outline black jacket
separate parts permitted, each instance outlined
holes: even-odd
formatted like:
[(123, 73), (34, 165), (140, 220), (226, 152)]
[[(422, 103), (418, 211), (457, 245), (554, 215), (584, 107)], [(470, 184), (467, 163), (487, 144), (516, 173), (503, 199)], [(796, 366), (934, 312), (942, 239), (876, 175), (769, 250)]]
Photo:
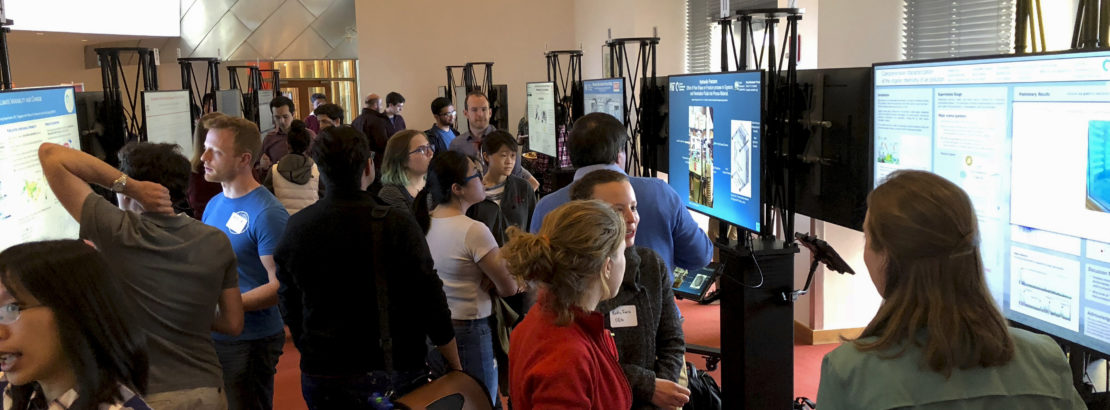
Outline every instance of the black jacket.
[[(423, 132), (428, 140), (435, 148), (436, 153), (448, 151), (448, 145), (441, 137), (438, 131), (438, 126), (434, 123), (433, 126)], [(450, 131), (457, 137), (461, 134), (452, 127)]]
[[(455, 336), (442, 283), (435, 271), (424, 235), (411, 213), (392, 209), (382, 219), (374, 219), (370, 210), (381, 204), (369, 193), (329, 186), (327, 197), (291, 216), (274, 256), (278, 266), (277, 275), (282, 285), (279, 293), (283, 317), (292, 332), (293, 340), (301, 355), (300, 367), (303, 372), (316, 375), (352, 375), (384, 369), (380, 344), (373, 247), (381, 247), (379, 254), (388, 256), (383, 262), (388, 288), (395, 369), (399, 371), (424, 369), (427, 337), (436, 345), (444, 345)], [(373, 237), (372, 225), (381, 222), (383, 239)]]
[(502, 246), (507, 238), (505, 232), (509, 226), (516, 226), (526, 232), (531, 225), (531, 217), (536, 205), (536, 195), (527, 181), (519, 177), (509, 175), (506, 181), (502, 199), (499, 205), (488, 199), (471, 206), (466, 213), (468, 217), (482, 222), (490, 228), (498, 245)]
[(666, 264), (654, 250), (634, 245), (625, 249), (626, 267), (623, 281), (616, 297), (599, 303), (597, 310), (605, 314), (606, 325), (611, 326), (611, 311), (622, 306), (635, 305), (637, 326), (611, 328), (619, 355), (619, 360), (633, 392), (633, 409), (654, 408), (651, 399), (654, 393), (655, 379), (659, 378), (677, 382), (679, 373), (684, 367), (685, 342), (671, 283), (667, 280)]
[(379, 171), (376, 175), (380, 175), (380, 165), (384, 157), (384, 150), (390, 136), (388, 129), (390, 125), (388, 118), (385, 114), (366, 108), (363, 108), (360, 114), (352, 123), (352, 127), (360, 131), (368, 137), (371, 149), (375, 154), (375, 170)]

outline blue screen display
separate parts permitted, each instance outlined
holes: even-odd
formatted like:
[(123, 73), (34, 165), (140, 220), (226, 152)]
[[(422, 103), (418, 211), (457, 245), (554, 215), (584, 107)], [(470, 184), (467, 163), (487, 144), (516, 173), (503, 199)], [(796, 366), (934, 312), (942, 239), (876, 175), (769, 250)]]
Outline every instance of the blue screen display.
[(625, 99), (624, 90), (624, 78), (612, 78), (610, 79), (586, 80), (583, 83), (583, 100), (584, 114), (599, 112), (607, 113), (624, 122), (624, 103)]
[(929, 170), (961, 186), (969, 194), (978, 218), (981, 254), (989, 290), (1007, 318), (1056, 336), (1110, 354), (1110, 164), (1110, 52), (1094, 52), (875, 65), (874, 69), (873, 112), (874, 141), (873, 160), (875, 186), (899, 168)]
[(760, 231), (760, 138), (762, 73), (758, 71), (672, 76), (669, 81), (669, 183), (686, 202), (688, 208), (711, 216), (752, 231)]

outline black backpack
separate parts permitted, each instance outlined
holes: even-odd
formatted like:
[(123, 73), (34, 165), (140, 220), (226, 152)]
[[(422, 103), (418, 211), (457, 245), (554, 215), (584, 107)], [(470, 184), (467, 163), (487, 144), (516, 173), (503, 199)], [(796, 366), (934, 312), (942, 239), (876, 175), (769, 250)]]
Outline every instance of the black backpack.
[(698, 369), (691, 362), (686, 362), (686, 369), (688, 377), (688, 388), (690, 391), (690, 401), (683, 406), (683, 410), (718, 410), (722, 409), (721, 391), (715, 380), (706, 371)]

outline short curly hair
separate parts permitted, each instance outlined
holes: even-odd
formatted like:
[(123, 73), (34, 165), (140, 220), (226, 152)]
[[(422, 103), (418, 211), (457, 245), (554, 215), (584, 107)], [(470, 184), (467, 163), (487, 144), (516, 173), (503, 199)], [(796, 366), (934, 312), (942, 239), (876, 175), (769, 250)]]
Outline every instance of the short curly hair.
[(118, 153), (120, 170), (131, 178), (158, 183), (168, 188), (176, 213), (187, 209), (187, 190), (190, 172), (190, 162), (181, 154), (179, 145), (174, 144), (138, 142), (132, 142), (121, 148)]

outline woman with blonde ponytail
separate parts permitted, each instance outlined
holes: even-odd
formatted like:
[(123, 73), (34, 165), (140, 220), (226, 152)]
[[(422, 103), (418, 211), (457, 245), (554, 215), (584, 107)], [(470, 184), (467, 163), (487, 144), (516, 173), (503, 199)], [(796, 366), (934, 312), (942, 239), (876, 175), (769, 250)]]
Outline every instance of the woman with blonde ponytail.
[(547, 214), (538, 234), (528, 234), (514, 227), (509, 229), (509, 240), (503, 251), (510, 272), (540, 287), (538, 301), (512, 333), (510, 349), (510, 391), (514, 409), (556, 408), (627, 409), (632, 405), (631, 390), (618, 361), (616, 346), (604, 323), (604, 315), (594, 311), (599, 302), (615, 296), (623, 279), (625, 268), (625, 223), (609, 204), (598, 201), (572, 201)]

